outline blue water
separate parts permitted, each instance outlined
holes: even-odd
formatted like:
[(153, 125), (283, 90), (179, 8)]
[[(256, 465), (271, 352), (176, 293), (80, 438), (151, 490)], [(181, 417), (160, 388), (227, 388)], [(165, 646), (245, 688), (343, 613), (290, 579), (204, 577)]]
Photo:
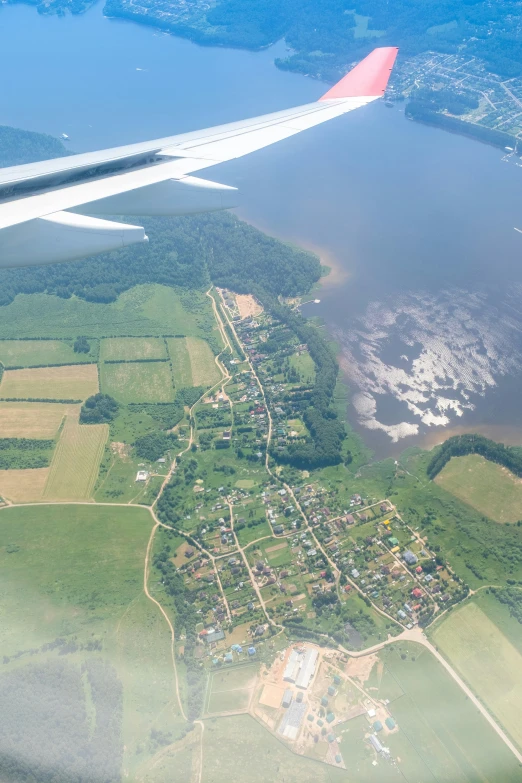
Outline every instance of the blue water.
[[(401, 110), (371, 106), (241, 160), (214, 169), (208, 177), (239, 187), (244, 195), (240, 215), (273, 234), (319, 251), (336, 271), (321, 292), (321, 305), (307, 305), (305, 312), (322, 316), (341, 349), (341, 363), (354, 393), (359, 394), (358, 408), (350, 407), (349, 418), (380, 456), (431, 436), (445, 399), (453, 400), (443, 426), (490, 427), (509, 425), (514, 440), (522, 438), (522, 412), (519, 404), (522, 361), (522, 236), (512, 229), (522, 223), (522, 168), (501, 162), (502, 152), (454, 135), (406, 121)], [(0, 123), (53, 134), (69, 133), (71, 150), (82, 151), (196, 129), (315, 100), (325, 86), (303, 76), (281, 72), (272, 63), (285, 49), (283, 43), (261, 53), (205, 48), (129, 22), (103, 18), (101, 4), (81, 17), (41, 17), (31, 7), (0, 5)], [(376, 415), (360, 412), (372, 397), (377, 405)]]

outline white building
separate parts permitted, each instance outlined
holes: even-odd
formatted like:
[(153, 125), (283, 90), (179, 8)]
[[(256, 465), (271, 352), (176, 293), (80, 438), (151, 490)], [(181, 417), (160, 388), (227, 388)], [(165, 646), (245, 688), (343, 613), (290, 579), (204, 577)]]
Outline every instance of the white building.
[(318, 651), (310, 647), (305, 653), (298, 676), (296, 680), (296, 686), (303, 689), (307, 689), (315, 673), (318, 657)]

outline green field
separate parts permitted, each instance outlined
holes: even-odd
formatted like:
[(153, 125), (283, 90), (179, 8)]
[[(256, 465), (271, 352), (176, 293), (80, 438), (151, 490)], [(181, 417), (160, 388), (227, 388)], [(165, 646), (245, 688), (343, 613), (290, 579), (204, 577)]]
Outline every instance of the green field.
[(214, 386), (221, 378), (221, 374), (215, 362), (215, 358), (209, 345), (205, 340), (192, 337), (185, 338), (168, 338), (167, 342), (172, 364), (175, 385), (179, 387), (196, 386)]
[(115, 302), (107, 304), (88, 302), (74, 297), (67, 299), (45, 294), (18, 295), (12, 303), (0, 308), (0, 333), (4, 338), (15, 337), (74, 337), (80, 334), (93, 337), (156, 335), (173, 334), (204, 336), (214, 333), (216, 328), (209, 298), (199, 291), (187, 291), (154, 284), (137, 286), (121, 294)]
[[(111, 507), (55, 505), (39, 507), (9, 508), (0, 511), (0, 571), (2, 575), (0, 645), (4, 659), (2, 674), (49, 660), (66, 661), (68, 665), (79, 667), (86, 661), (94, 659), (108, 662), (113, 666), (123, 687), (122, 743), (125, 747), (123, 759), (123, 776), (133, 780), (138, 771), (145, 768), (157, 749), (150, 741), (151, 730), (156, 729), (177, 736), (183, 724), (179, 717), (172, 687), (172, 667), (168, 629), (160, 612), (143, 594), (143, 572), (145, 552), (153, 522), (148, 512), (142, 509)], [(54, 720), (60, 720), (60, 702), (53, 700)], [(70, 646), (66, 657), (58, 654), (65, 642)], [(64, 641), (52, 646), (56, 639)]]
[(236, 532), (237, 537), (241, 546), (245, 546), (251, 542), (264, 537), (273, 535), (271, 529), (267, 521), (264, 519), (262, 523), (253, 527), (246, 527), (241, 529)]
[(501, 523), (513, 523), (522, 519), (522, 480), (503, 467), (487, 460), (479, 455), (470, 455), (461, 457), (452, 458), (435, 479), (439, 485), (490, 518)]
[[(444, 781), (448, 783), (474, 783), (479, 780), (485, 783), (513, 783), (520, 780), (520, 769), (516, 759), (465, 695), (432, 655), (417, 644), (397, 643), (386, 648), (378, 655), (383, 664), (374, 694), (378, 699), (390, 699), (388, 708), (398, 725), (399, 732), (385, 736), (392, 755), (401, 759), (399, 767), (405, 780), (413, 780), (419, 783), (426, 781)], [(360, 781), (371, 779), (361, 774)]]
[(167, 358), (167, 354), (164, 340), (157, 338), (107, 338), (102, 340), (100, 346), (100, 361), (133, 361), (143, 359), (162, 359)]
[(118, 364), (102, 364), (100, 373), (101, 379), (101, 391), (110, 395), (120, 402), (125, 403), (134, 403), (147, 402), (151, 403), (170, 402), (174, 401), (174, 394), (169, 363), (165, 362), (135, 363), (130, 363)]
[(518, 745), (522, 749), (522, 726), (520, 720), (520, 705), (522, 701), (522, 656), (500, 629), (475, 602), (467, 602), (454, 611), (438, 625), (433, 633), (433, 639), (442, 653), (446, 656)]
[(62, 431), (50, 468), (42, 499), (52, 501), (75, 500), (88, 500), (92, 496), (109, 431), (108, 425), (103, 424), (93, 425), (80, 425), (77, 417), (68, 416)]
[(69, 364), (81, 362), (93, 362), (93, 354), (74, 353), (72, 342), (53, 340), (0, 340), (0, 362), (6, 366), (28, 367), (55, 364)]
[[(228, 783), (239, 778), (250, 783), (307, 783), (340, 783), (347, 781), (347, 772), (295, 754), (248, 715), (206, 719), (205, 723), (202, 783)], [(355, 778), (348, 778), (351, 783), (355, 783)]]
[(192, 371), (189, 353), (187, 349), (186, 340), (183, 338), (167, 338), (168, 349), (172, 364), (173, 372), (176, 386), (181, 387), (188, 387), (192, 386)]

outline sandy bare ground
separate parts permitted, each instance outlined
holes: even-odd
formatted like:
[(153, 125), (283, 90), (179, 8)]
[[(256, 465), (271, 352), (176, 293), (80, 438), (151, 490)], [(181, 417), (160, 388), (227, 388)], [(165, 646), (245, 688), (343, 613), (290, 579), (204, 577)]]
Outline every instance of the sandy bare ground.
[(281, 704), (285, 689), (281, 686), (270, 684), (265, 684), (259, 701), (260, 704), (266, 706), (274, 708), (279, 708)]
[(378, 662), (378, 655), (373, 654), (360, 658), (351, 658), (346, 665), (346, 672), (349, 677), (358, 679), (362, 683), (367, 681), (375, 664)]
[(246, 295), (236, 294), (236, 301), (241, 318), (245, 318), (258, 315), (262, 313), (263, 309), (251, 294)]

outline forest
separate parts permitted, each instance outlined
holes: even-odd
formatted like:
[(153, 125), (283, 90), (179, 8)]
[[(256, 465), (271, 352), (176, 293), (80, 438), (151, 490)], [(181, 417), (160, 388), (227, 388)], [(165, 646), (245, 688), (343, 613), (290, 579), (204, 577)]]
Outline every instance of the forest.
[(459, 436), (454, 436), (445, 441), (442, 445), (434, 454), (427, 466), (426, 472), (430, 479), (434, 479), (452, 457), (462, 456), (470, 454), (479, 454), (488, 460), (499, 464), (508, 469), (517, 476), (522, 477), (522, 449), (514, 447), (508, 447), (479, 435), (467, 434)]
[(113, 783), (120, 780), (122, 756), (121, 728), (122, 710), (122, 687), (113, 668), (102, 660), (90, 659), (82, 666), (90, 686), (91, 702), (87, 713), (82, 673), (79, 667), (57, 660), (51, 659), (41, 664), (27, 664), (0, 675), (0, 779), (5, 783), (76, 783), (90, 783), (95, 780)]
[(114, 420), (117, 415), (119, 409), (119, 405), (117, 401), (108, 394), (97, 393), (87, 399), (81, 408), (80, 415), (80, 423), (85, 424), (91, 424), (108, 423)]
[(42, 468), (50, 465), (55, 444), (53, 440), (30, 439), (20, 438), (0, 438), (0, 470), (21, 469), (29, 469)]
[[(514, 148), (519, 145), (516, 138), (505, 132), (461, 120), (456, 117), (449, 116), (440, 112), (441, 105), (433, 102), (421, 101), (414, 99), (407, 104), (405, 110), (406, 115), (412, 119), (432, 125), (448, 131), (461, 134), (502, 149), (509, 145)], [(459, 111), (462, 107), (460, 103), (457, 107)]]

